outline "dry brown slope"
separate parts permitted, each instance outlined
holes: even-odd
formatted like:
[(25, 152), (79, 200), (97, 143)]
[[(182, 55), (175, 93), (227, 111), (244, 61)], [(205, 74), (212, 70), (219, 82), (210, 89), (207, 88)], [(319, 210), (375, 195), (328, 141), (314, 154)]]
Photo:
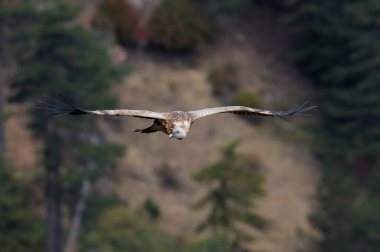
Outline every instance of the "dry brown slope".
[[(299, 228), (307, 231), (311, 231), (307, 218), (311, 210), (312, 198), (318, 178), (317, 167), (308, 147), (301, 139), (291, 140), (292, 136), (297, 137), (299, 128), (295, 131), (286, 132), (278, 127), (278, 122), (271, 119), (266, 120), (261, 126), (253, 127), (234, 115), (222, 115), (196, 122), (187, 138), (181, 141), (170, 141), (164, 134), (141, 135), (133, 133), (133, 129), (147, 126), (151, 121), (119, 118), (123, 123), (122, 131), (110, 130), (110, 138), (128, 145), (128, 151), (122, 160), (118, 178), (108, 184), (127, 200), (133, 208), (138, 208), (147, 196), (151, 196), (159, 203), (163, 215), (159, 222), (162, 227), (172, 233), (188, 236), (206, 212), (194, 212), (190, 207), (208, 189), (193, 182), (190, 175), (219, 158), (218, 147), (236, 139), (243, 139), (238, 152), (257, 157), (261, 160), (263, 173), (266, 179), (265, 186), (266, 195), (257, 202), (257, 208), (261, 213), (272, 221), (273, 225), (266, 233), (258, 234), (258, 241), (253, 245), (258, 251), (273, 252), (293, 252), (303, 243), (296, 234)], [(255, 91), (270, 99), (266, 99), (266, 105), (270, 108), (274, 108), (274, 104), (286, 104), (290, 106), (304, 99), (309, 99), (311, 94), (307, 82), (297, 72), (282, 47), (285, 44), (275, 25), (268, 28), (265, 15), (249, 27), (233, 28), (215, 44), (205, 49), (203, 55), (196, 66), (188, 67), (180, 61), (176, 63), (163, 64), (145, 56), (131, 54), (129, 59), (134, 67), (134, 71), (115, 92), (124, 107), (149, 109), (163, 111), (178, 109), (193, 109), (221, 105), (211, 94), (210, 87), (207, 82), (207, 76), (211, 68), (231, 63), (236, 64), (241, 67), (245, 89)], [(16, 113), (7, 123), (9, 149), (8, 153), (12, 160), (19, 160), (15, 167), (31, 167), (35, 161), (33, 153), (35, 148), (22, 122), (24, 115)], [(166, 162), (174, 168), (183, 186), (179, 191), (168, 191), (159, 186), (154, 171)], [(130, 177), (128, 171), (132, 169), (145, 174), (153, 182), (148, 185)], [(277, 36), (274, 41), (268, 42), (273, 35)], [(288, 133), (287, 139), (279, 136)]]
[[(307, 218), (311, 210), (312, 198), (318, 178), (316, 167), (308, 146), (301, 140), (289, 140), (278, 135), (289, 134), (297, 138), (297, 131), (303, 131), (299, 126), (295, 131), (287, 132), (277, 126), (278, 122), (271, 118), (266, 120), (261, 126), (253, 127), (234, 115), (219, 115), (196, 122), (187, 138), (181, 141), (169, 139), (161, 133), (142, 135), (133, 133), (133, 129), (149, 125), (150, 121), (134, 119), (121, 119), (125, 124), (123, 133), (113, 132), (112, 139), (127, 143), (129, 152), (123, 159), (118, 183), (114, 185), (121, 196), (127, 199), (132, 207), (138, 208), (147, 196), (153, 197), (161, 207), (163, 216), (158, 223), (171, 233), (187, 235), (193, 231), (197, 223), (205, 216), (206, 212), (194, 212), (190, 207), (208, 189), (195, 183), (191, 179), (192, 174), (219, 158), (218, 148), (222, 145), (237, 139), (243, 140), (238, 152), (258, 157), (262, 164), (262, 170), (265, 177), (265, 196), (257, 202), (257, 209), (273, 223), (271, 228), (263, 234), (259, 234), (259, 239), (253, 246), (260, 251), (295, 251), (302, 243), (297, 235), (299, 229), (311, 231)], [(124, 83), (115, 90), (121, 101), (123, 107), (148, 109), (161, 111), (180, 110), (188, 110), (221, 105), (212, 94), (207, 78), (210, 67), (223, 61), (230, 61), (241, 66), (247, 84), (246, 88), (265, 93), (271, 93), (278, 103), (287, 103), (291, 106), (310, 95), (310, 91), (301, 85), (308, 85), (290, 66), (275, 66), (285, 68), (284, 72), (273, 72), (273, 62), (268, 66), (262, 63), (267, 61), (267, 55), (261, 55), (249, 41), (249, 37), (241, 40), (241, 31), (235, 36), (227, 36), (209, 50), (196, 66), (189, 67), (180, 62), (163, 64), (149, 57), (131, 53), (130, 59), (134, 66), (134, 70)], [(166, 163), (174, 168), (183, 185), (183, 189), (176, 191), (168, 191), (159, 186), (154, 171)], [(131, 178), (126, 171), (131, 169), (146, 174), (153, 182), (150, 186)], [(259, 77), (269, 74), (275, 79), (281, 79), (281, 83), (269, 82), (264, 78)], [(289, 91), (283, 92), (284, 86)], [(289, 92), (294, 92), (289, 99)]]

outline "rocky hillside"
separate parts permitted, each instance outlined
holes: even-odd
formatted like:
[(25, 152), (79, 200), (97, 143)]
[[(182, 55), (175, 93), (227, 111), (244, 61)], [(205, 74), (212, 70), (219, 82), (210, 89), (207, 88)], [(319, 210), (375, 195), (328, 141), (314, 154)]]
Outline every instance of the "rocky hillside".
[[(130, 207), (139, 209), (146, 198), (151, 197), (160, 205), (162, 216), (158, 221), (159, 226), (178, 237), (187, 240), (195, 239), (194, 228), (207, 212), (192, 210), (192, 206), (208, 189), (192, 181), (192, 174), (219, 158), (219, 147), (237, 139), (242, 140), (237, 151), (261, 162), (261, 171), (265, 178), (264, 188), (265, 194), (257, 203), (256, 207), (260, 213), (271, 221), (271, 226), (265, 233), (257, 234), (257, 241), (253, 245), (258, 251), (273, 252), (279, 251), (286, 252), (296, 251), (306, 245), (299, 232), (314, 233), (307, 220), (313, 205), (313, 196), (318, 178), (317, 166), (308, 143), (312, 141), (304, 126), (316, 120), (293, 118), (286, 122), (278, 119), (265, 118), (261, 124), (253, 125), (237, 116), (228, 114), (197, 121), (193, 126), (187, 138), (181, 141), (171, 140), (161, 133), (146, 135), (135, 134), (132, 130), (150, 125), (150, 120), (128, 118), (102, 119), (101, 125), (110, 132), (108, 137), (115, 142), (126, 144), (127, 150), (113, 179), (105, 182), (107, 190), (113, 190), (128, 201)], [(213, 43), (204, 47), (196, 58), (186, 59), (179, 57), (167, 57), (142, 51), (126, 51), (126, 60), (134, 69), (114, 91), (122, 107), (139, 109), (141, 108), (160, 111), (181, 110), (193, 110), (201, 108), (221, 105), (220, 101), (213, 95), (208, 77), (213, 69), (230, 64), (238, 66), (242, 90), (258, 93), (262, 98), (264, 106), (269, 109), (281, 109), (297, 105), (305, 100), (312, 100), (313, 93), (309, 81), (298, 72), (289, 49), (289, 41), (285, 33), (286, 29), (275, 21), (272, 14), (262, 10), (256, 10), (253, 14), (256, 18), (253, 24), (231, 23)], [(23, 110), (17, 107), (12, 109), (13, 115), (7, 122), (9, 154), (20, 174), (34, 174), (29, 168), (33, 167), (36, 161), (33, 154), (38, 145), (32, 141), (26, 129)], [(164, 166), (168, 168), (179, 184), (175, 189), (162, 186), (159, 175)]]

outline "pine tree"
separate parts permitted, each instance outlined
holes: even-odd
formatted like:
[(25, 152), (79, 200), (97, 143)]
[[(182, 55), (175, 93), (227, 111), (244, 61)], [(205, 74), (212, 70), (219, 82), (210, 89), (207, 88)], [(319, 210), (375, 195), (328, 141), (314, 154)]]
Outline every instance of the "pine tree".
[(196, 181), (209, 184), (214, 185), (208, 194), (203, 197), (195, 206), (195, 208), (202, 208), (207, 205), (211, 205), (211, 209), (207, 218), (200, 224), (199, 229), (211, 228), (215, 233), (224, 234), (226, 239), (224, 241), (228, 251), (248, 251), (244, 246), (245, 243), (253, 240), (252, 236), (238, 227), (239, 222), (256, 229), (261, 230), (267, 225), (267, 221), (262, 217), (252, 211), (254, 199), (263, 193), (261, 187), (263, 180), (262, 176), (257, 174), (257, 164), (249, 161), (245, 156), (236, 154), (236, 148), (239, 142), (236, 141), (229, 144), (221, 149), (222, 157), (221, 161), (211, 165), (198, 172), (195, 176)]
[[(325, 129), (331, 154), (341, 157), (348, 167), (357, 168), (356, 162), (367, 161), (371, 165), (377, 158), (380, 147), (379, 139), (380, 135), (379, 125), (380, 121), (376, 111), (380, 103), (380, 86), (378, 82), (380, 76), (376, 71), (380, 64), (380, 46), (376, 42), (380, 37), (377, 24), (380, 18), (377, 14), (380, 10), (380, 2), (371, 0), (363, 1), (342, 1), (291, 1), (298, 3), (297, 13), (295, 22), (307, 30), (302, 35), (298, 51), (298, 55), (302, 64), (317, 80), (317, 87), (320, 91), (320, 104), (324, 117)], [(357, 149), (353, 153), (351, 148)]]
[[(100, 46), (96, 35), (78, 26), (73, 22), (76, 13), (73, 8), (62, 4), (53, 5), (43, 10), (37, 10), (32, 4), (22, 4), (6, 13), (6, 25), (12, 28), (7, 37), (17, 64), (17, 72), (11, 80), (12, 96), (10, 101), (29, 104), (45, 96), (52, 96), (58, 92), (84, 102), (90, 106), (106, 106), (115, 105), (116, 101), (109, 94), (110, 87), (119, 80), (123, 72), (112, 64), (104, 48)], [(64, 118), (57, 118), (49, 120), (34, 111), (31, 120), (31, 128), (36, 136), (44, 142), (44, 148), (42, 160), (45, 172), (47, 207), (47, 251), (56, 252), (62, 251), (63, 246), (62, 229), (62, 205), (69, 202), (63, 193), (72, 190), (78, 192), (83, 181), (90, 181), (100, 176), (102, 170), (108, 167), (113, 167), (115, 160), (122, 152), (122, 147), (106, 143), (105, 138), (93, 118), (78, 118), (78, 120), (68, 120)], [(69, 185), (62, 183), (62, 175), (64, 171), (65, 177), (71, 177), (72, 172), (76, 173), (78, 179)], [(75, 203), (71, 202), (68, 207), (74, 208)]]
[(380, 105), (380, 76), (378, 72), (380, 65), (380, 34), (378, 26), (380, 19), (380, 2), (372, 0), (334, 1), (293, 0), (288, 2), (293, 9), (295, 25), (300, 28), (300, 42), (297, 49), (297, 53), (300, 61), (305, 68), (316, 80), (316, 86), (319, 92), (320, 107), (323, 117), (321, 157), (325, 166), (319, 192), (320, 208), (312, 215), (312, 222), (322, 233), (323, 238), (319, 243), (321, 251), (376, 251), (380, 249), (378, 227), (380, 223), (380, 219), (375, 217), (373, 213), (380, 210), (378, 202), (380, 195), (380, 188), (378, 184), (380, 173), (380, 116), (378, 112)]
[(27, 187), (24, 186), (21, 181), (17, 181), (13, 176), (11, 172), (11, 168), (6, 163), (0, 155), (0, 235), (0, 243), (1, 251), (6, 252), (41, 251), (43, 243), (42, 240), (43, 225), (41, 220), (34, 215), (27, 204)]

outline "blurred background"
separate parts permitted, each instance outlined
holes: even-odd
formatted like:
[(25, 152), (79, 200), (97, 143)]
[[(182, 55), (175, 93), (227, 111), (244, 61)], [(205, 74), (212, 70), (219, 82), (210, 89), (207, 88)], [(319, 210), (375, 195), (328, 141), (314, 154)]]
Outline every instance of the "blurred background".
[[(147, 252), (239, 252), (248, 251), (271, 252), (380, 252), (380, 42), (380, 0), (151, 0), (29, 0), (0, 0), (0, 251), (5, 252), (42, 251), (53, 252)], [(190, 110), (223, 105), (241, 105), (274, 110), (289, 109), (307, 100), (318, 107), (311, 117), (282, 119), (249, 117), (224, 114), (195, 122), (187, 138), (181, 141), (170, 140), (162, 133), (143, 135), (133, 133), (134, 129), (149, 126), (151, 121), (136, 118), (58, 117), (46, 119), (35, 106), (60, 92), (81, 107), (107, 109), (117, 108), (144, 109), (157, 111)]]

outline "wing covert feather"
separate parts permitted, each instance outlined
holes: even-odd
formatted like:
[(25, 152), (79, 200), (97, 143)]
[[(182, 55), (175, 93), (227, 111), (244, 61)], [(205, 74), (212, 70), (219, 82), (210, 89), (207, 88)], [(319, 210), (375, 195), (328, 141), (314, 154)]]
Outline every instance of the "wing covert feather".
[(117, 109), (113, 110), (81, 110), (89, 114), (103, 115), (116, 116), (130, 116), (143, 118), (156, 119), (166, 119), (167, 117), (167, 113), (163, 113), (155, 112), (147, 110), (138, 110), (120, 109)]

